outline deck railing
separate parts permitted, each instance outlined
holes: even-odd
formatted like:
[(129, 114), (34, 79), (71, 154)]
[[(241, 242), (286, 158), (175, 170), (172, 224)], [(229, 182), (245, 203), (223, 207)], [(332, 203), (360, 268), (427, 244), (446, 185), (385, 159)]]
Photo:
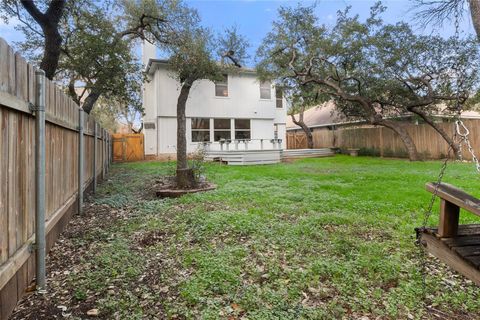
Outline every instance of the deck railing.
[(199, 146), (203, 147), (204, 150), (209, 151), (241, 151), (268, 150), (282, 150), (282, 139), (226, 139), (222, 140), (213, 142), (200, 142)]

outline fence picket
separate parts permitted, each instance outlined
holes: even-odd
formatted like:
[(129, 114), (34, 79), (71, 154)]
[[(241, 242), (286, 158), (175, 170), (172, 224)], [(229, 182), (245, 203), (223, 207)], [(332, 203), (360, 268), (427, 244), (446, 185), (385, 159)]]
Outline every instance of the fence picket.
[[(355, 148), (363, 149), (364, 152), (370, 155), (377, 155), (389, 157), (408, 157), (407, 153), (401, 139), (391, 130), (387, 128), (370, 126), (357, 126), (351, 127), (345, 126), (332, 131), (326, 128), (313, 128), (312, 133), (314, 144), (314, 148), (328, 148), (334, 147), (342, 149)], [(447, 155), (448, 146), (441, 136), (430, 126), (426, 124), (411, 124), (406, 124), (406, 128), (417, 147), (418, 152), (423, 158), (430, 159), (438, 159), (443, 158)], [(289, 130), (287, 133), (287, 149), (299, 149), (306, 148), (307, 144), (305, 134), (300, 130)], [(467, 119), (463, 121), (469, 129), (471, 142), (475, 150), (480, 150), (480, 120), (474, 119)], [(437, 124), (449, 134), (453, 134), (453, 125), (450, 121)], [(465, 160), (471, 160), (471, 156), (464, 147), (463, 153)]]
[[(8, 168), (8, 161), (0, 161), (0, 230), (3, 232), (0, 232), (0, 264), (6, 261), (9, 257), (8, 248), (8, 232), (4, 232), (8, 229), (8, 209), (7, 202)], [(8, 156), (8, 133), (7, 129), (8, 111), (0, 108), (0, 156), (5, 160)]]
[[(35, 67), (29, 64), (7, 44), (4, 39), (0, 38), (0, 255), (0, 318), (9, 314), (14, 305), (10, 300), (20, 298), (27, 283), (31, 281), (35, 273), (35, 255), (30, 252), (27, 245), (33, 241), (35, 225), (35, 113), (26, 108), (28, 104), (36, 105), (36, 92)], [(45, 184), (47, 233), (47, 247), (51, 247), (53, 241), (68, 221), (62, 216), (78, 211), (75, 202), (78, 192), (78, 107), (73, 100), (51, 81), (45, 80), (46, 91), (45, 98), (47, 121), (45, 130), (46, 144), (46, 179)], [(84, 181), (91, 183), (93, 179), (93, 136), (93, 117), (87, 116), (85, 120), (86, 129), (85, 136), (85, 160)], [(105, 141), (98, 139), (97, 148), (102, 151), (105, 146)], [(10, 286), (13, 282), (17, 283), (18, 278), (18, 286)]]

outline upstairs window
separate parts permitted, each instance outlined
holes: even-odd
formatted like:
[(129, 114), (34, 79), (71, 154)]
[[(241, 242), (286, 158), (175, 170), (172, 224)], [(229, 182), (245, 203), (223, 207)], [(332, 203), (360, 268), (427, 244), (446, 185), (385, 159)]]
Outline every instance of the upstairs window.
[(271, 83), (270, 81), (260, 82), (260, 99), (271, 99)]
[(230, 140), (231, 138), (231, 123), (230, 119), (214, 119), (214, 141), (225, 140)]
[(228, 97), (228, 76), (229, 75), (225, 74), (223, 75), (223, 79), (215, 82), (215, 95), (218, 97)]
[(251, 131), (250, 120), (248, 119), (235, 119), (235, 139), (240, 140), (250, 140), (251, 138)]
[(192, 131), (191, 129), (192, 137), (192, 142), (206, 142), (210, 141), (210, 119), (208, 118), (193, 118), (191, 119), (191, 123)]
[(276, 108), (283, 108), (283, 91), (279, 88), (276, 87), (275, 89), (276, 95)]

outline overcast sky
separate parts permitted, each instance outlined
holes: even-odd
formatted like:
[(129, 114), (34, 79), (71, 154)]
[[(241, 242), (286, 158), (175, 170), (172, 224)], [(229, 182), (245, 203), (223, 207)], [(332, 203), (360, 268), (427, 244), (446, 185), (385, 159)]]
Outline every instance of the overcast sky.
[[(219, 31), (231, 25), (237, 25), (240, 33), (247, 37), (251, 45), (250, 54), (253, 58), (256, 49), (260, 44), (266, 33), (270, 30), (272, 21), (276, 19), (277, 15), (277, 11), (280, 6), (296, 6), (298, 3), (313, 4), (315, 1), (267, 0), (187, 0), (189, 4), (198, 10), (204, 24), (205, 25)], [(346, 6), (351, 5), (351, 14), (358, 14), (363, 18), (368, 17), (370, 8), (377, 1), (365, 0), (317, 0), (317, 15), (321, 23), (329, 24), (333, 24), (335, 20), (337, 11), (345, 9)], [(388, 8), (382, 16), (386, 22), (393, 23), (401, 21), (413, 22), (415, 15), (415, 10), (412, 10), (412, 2), (408, 0), (390, 0), (381, 2)], [(418, 25), (413, 25), (415, 31), (419, 33), (438, 33), (445, 36), (453, 35), (453, 26), (447, 25), (441, 28), (428, 27), (424, 30)], [(469, 34), (474, 32), (468, 15), (464, 15), (466, 19), (462, 22), (461, 27), (464, 32)]]
[[(313, 0), (294, 1), (290, 0), (186, 0), (187, 3), (198, 10), (204, 25), (218, 31), (235, 24), (241, 33), (248, 39), (251, 45), (249, 51), (251, 58), (250, 65), (252, 65), (256, 49), (265, 35), (270, 30), (272, 21), (276, 19), (278, 7), (283, 6), (295, 6), (299, 3), (312, 4)], [(352, 5), (351, 14), (358, 14), (364, 18), (368, 16), (369, 9), (376, 1), (366, 0), (318, 0), (316, 10), (321, 23), (333, 24), (337, 10), (342, 10), (348, 5)], [(384, 21), (392, 23), (402, 21), (412, 22), (416, 12), (412, 8), (412, 2), (408, 0), (390, 0), (382, 2), (388, 9), (383, 15)], [(7, 25), (0, 19), (0, 36), (7, 40), (10, 44), (23, 38), (22, 34), (14, 30), (15, 21)], [(451, 35), (453, 31), (453, 25), (446, 25), (440, 29), (428, 27), (425, 31), (418, 26), (414, 26), (417, 33), (438, 33), (445, 36)], [(463, 15), (467, 18), (462, 22), (461, 27), (465, 34), (470, 34), (474, 32), (468, 15)]]

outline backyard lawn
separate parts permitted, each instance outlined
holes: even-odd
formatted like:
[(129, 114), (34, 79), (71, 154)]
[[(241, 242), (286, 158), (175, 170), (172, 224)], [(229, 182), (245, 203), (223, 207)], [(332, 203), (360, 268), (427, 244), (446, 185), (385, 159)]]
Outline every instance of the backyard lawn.
[[(435, 180), (441, 162), (411, 162), (361, 157), (336, 156), (331, 158), (309, 159), (278, 165), (239, 167), (210, 164), (204, 169), (208, 178), (219, 186), (216, 191), (166, 200), (156, 199), (153, 186), (160, 176), (173, 173), (174, 163), (148, 162), (114, 165), (108, 177), (87, 205), (85, 217), (75, 217), (47, 260), (49, 289), (44, 296), (33, 294), (22, 301), (11, 319), (35, 319), (41, 315), (81, 317), (98, 312), (97, 318), (135, 319), (139, 318), (222, 319), (403, 319), (433, 318), (471, 319), (480, 318), (480, 290), (432, 258), (428, 258), (427, 298), (430, 314), (424, 313), (421, 302), (422, 288), (418, 249), (414, 244), (414, 227), (420, 225), (430, 196), (424, 189), (425, 182)], [(451, 164), (444, 181), (452, 183), (480, 197), (480, 181), (471, 164)], [(464, 222), (475, 222), (473, 215), (464, 215)], [(436, 224), (438, 218), (434, 214), (429, 224)]]

